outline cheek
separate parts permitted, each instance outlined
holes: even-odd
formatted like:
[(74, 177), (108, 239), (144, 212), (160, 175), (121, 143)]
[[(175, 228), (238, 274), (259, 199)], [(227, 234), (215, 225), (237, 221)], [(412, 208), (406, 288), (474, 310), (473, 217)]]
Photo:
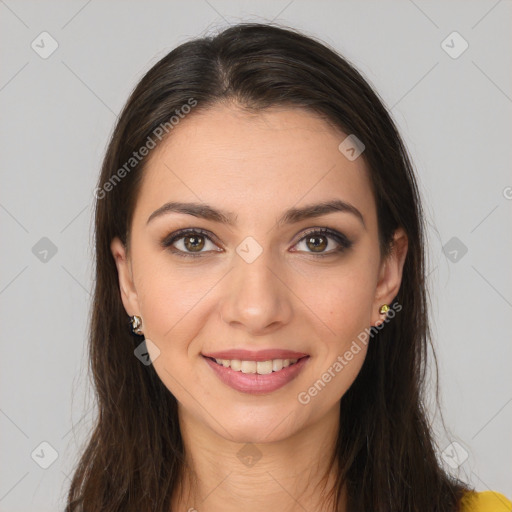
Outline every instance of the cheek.
[(372, 280), (364, 277), (370, 272), (362, 273), (354, 272), (340, 276), (329, 281), (329, 286), (323, 288), (323, 293), (318, 292), (310, 299), (314, 315), (321, 319), (326, 327), (316, 350), (317, 360), (306, 380), (310, 387), (302, 389), (299, 398), (300, 403), (311, 405), (310, 415), (323, 415), (343, 396), (354, 382), (364, 363), (368, 347), (367, 338), (363, 336), (370, 325), (371, 304), (373, 297)]
[(139, 275), (144, 276), (137, 288), (143, 318), (145, 338), (150, 340), (158, 347), (159, 355), (153, 361), (154, 370), (168, 390), (181, 402), (187, 402), (190, 397), (186, 389), (192, 389), (192, 384), (197, 383), (196, 366), (191, 364), (191, 348), (201, 328), (202, 323), (201, 318), (212, 305), (207, 292), (216, 282), (204, 275), (193, 276), (190, 271), (183, 271), (165, 261), (165, 255), (148, 257), (138, 266)]
[(370, 310), (373, 297), (372, 290), (368, 283), (361, 282), (361, 279), (352, 279), (343, 282), (340, 288), (333, 291), (330, 302), (329, 315), (330, 323), (334, 331), (341, 334), (346, 338), (346, 334), (363, 329), (369, 325), (370, 321)]
[(187, 326), (191, 327), (190, 316), (193, 312), (194, 307), (206, 292), (208, 283), (203, 279), (196, 279), (188, 273), (180, 271), (176, 266), (171, 264), (169, 259), (165, 252), (156, 254), (149, 251), (140, 251), (137, 259), (138, 263), (134, 271), (136, 275), (141, 276), (136, 286), (146, 337), (155, 341), (161, 350), (174, 349), (178, 348), (176, 343), (169, 343), (174, 340), (178, 341), (187, 335), (182, 331)]
[(330, 345), (338, 345), (340, 349), (358, 335), (362, 331), (371, 325), (371, 309), (375, 292), (375, 286), (372, 269), (367, 266), (362, 266), (358, 263), (353, 265), (347, 266), (334, 273), (327, 279), (323, 280), (323, 286), (316, 285), (314, 294), (311, 294), (308, 300), (308, 304), (314, 314), (323, 321), (329, 329), (326, 329)]

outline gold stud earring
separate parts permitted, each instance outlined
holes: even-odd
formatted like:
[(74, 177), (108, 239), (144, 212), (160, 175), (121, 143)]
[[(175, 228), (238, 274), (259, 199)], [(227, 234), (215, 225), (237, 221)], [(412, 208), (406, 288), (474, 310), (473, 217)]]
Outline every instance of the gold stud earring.
[(142, 318), (139, 316), (135, 315), (130, 317), (132, 330), (135, 334), (139, 335), (143, 335), (143, 333), (141, 329), (142, 322)]
[(380, 314), (384, 314), (388, 312), (390, 308), (389, 305), (385, 304), (384, 304), (380, 307), (379, 312)]

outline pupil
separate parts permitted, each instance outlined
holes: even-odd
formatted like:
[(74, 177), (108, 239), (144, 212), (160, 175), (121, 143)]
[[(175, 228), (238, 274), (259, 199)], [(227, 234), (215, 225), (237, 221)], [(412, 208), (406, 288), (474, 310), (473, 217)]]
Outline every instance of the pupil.
[[(317, 236), (315, 237), (310, 237), (308, 241), (314, 245), (312, 246), (316, 249), (325, 249), (325, 241), (324, 243), (320, 242), (320, 244), (316, 244), (312, 241), (316, 240), (320, 240), (325, 239), (325, 237)], [(317, 251), (315, 252), (319, 252), (321, 251)]]
[[(187, 246), (187, 249), (193, 248), (197, 249), (201, 249), (204, 245), (204, 243), (198, 242), (198, 239), (200, 239), (203, 237), (196, 235), (192, 236), (189, 236), (186, 240), (186, 241), (185, 245)], [(191, 247), (188, 246), (190, 245)]]

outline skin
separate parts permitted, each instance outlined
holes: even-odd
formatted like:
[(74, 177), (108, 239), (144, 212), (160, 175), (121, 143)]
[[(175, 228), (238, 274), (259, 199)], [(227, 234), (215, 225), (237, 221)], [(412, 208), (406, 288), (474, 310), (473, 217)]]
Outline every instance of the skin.
[[(300, 510), (330, 510), (321, 501), (320, 481), (333, 451), (338, 427), (339, 401), (358, 375), (367, 352), (366, 345), (306, 406), (298, 401), (297, 395), (309, 389), (366, 328), (383, 322), (380, 306), (393, 300), (399, 290), (408, 239), (401, 228), (395, 234), (395, 249), (387, 259), (381, 259), (378, 242), (376, 207), (363, 157), (350, 162), (337, 148), (346, 135), (311, 112), (300, 109), (272, 109), (254, 114), (245, 113), (234, 104), (224, 104), (186, 117), (150, 156), (131, 225), (131, 246), (129, 254), (117, 237), (110, 245), (118, 270), (121, 296), (127, 315), (141, 315), (143, 332), (161, 351), (152, 364), (160, 378), (178, 400), (180, 425), (188, 461), (197, 480), (185, 475), (183, 496), (173, 496), (173, 510), (223, 511)], [(281, 348), (300, 351), (311, 355), (307, 365), (297, 377), (279, 390), (263, 395), (252, 395), (234, 390), (219, 380), (200, 353), (231, 348)], [(285, 209), (338, 198), (354, 205), (363, 214), (365, 226), (353, 213), (337, 212), (279, 227), (275, 223)], [(171, 213), (156, 218), (146, 225), (148, 216), (168, 201), (201, 202), (238, 214), (235, 227), (185, 214)], [(213, 234), (212, 240), (200, 237), (202, 257), (179, 257), (160, 245), (160, 241), (180, 228), (201, 228)], [(351, 248), (321, 258), (304, 236), (309, 228), (329, 227), (346, 235), (353, 243)], [(263, 248), (259, 257), (250, 264), (238, 255), (236, 247), (249, 235)], [(241, 462), (236, 453), (246, 444), (262, 457), (251, 467)], [(340, 245), (328, 235), (320, 234), (321, 252), (327, 253)], [(174, 248), (196, 254), (183, 238), (174, 242)], [(326, 485), (329, 490), (335, 476), (329, 473)]]

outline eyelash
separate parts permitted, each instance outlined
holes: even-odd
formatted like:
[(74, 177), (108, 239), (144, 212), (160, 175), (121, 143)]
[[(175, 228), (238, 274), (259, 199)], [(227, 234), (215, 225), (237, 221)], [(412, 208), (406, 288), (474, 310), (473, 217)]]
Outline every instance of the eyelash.
[[(326, 236), (335, 240), (339, 245), (339, 247), (328, 252), (315, 254), (314, 252), (308, 253), (316, 258), (321, 258), (344, 252), (346, 250), (350, 249), (353, 243), (343, 234), (328, 228), (313, 228), (305, 233), (303, 237), (298, 241), (296, 245), (311, 236), (314, 235)], [(202, 257), (206, 253), (195, 253), (185, 252), (179, 249), (173, 249), (172, 244), (177, 241), (185, 238), (190, 235), (199, 235), (204, 237), (214, 243), (208, 232), (200, 229), (190, 228), (185, 228), (175, 232), (163, 239), (161, 243), (162, 247), (171, 251), (172, 253), (182, 257)]]

